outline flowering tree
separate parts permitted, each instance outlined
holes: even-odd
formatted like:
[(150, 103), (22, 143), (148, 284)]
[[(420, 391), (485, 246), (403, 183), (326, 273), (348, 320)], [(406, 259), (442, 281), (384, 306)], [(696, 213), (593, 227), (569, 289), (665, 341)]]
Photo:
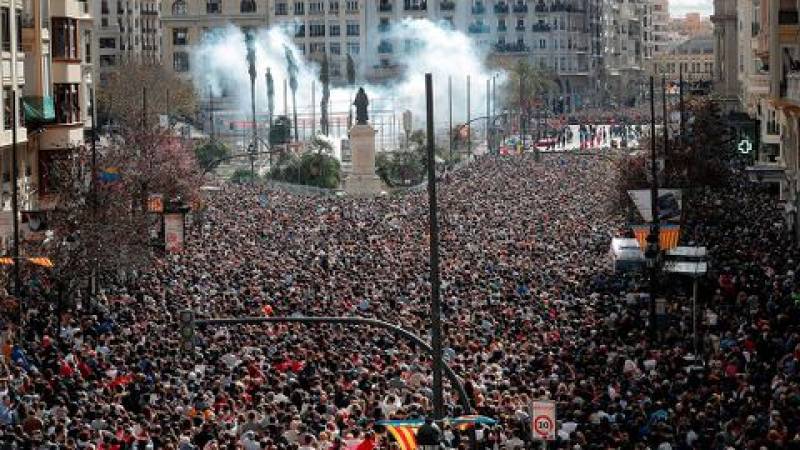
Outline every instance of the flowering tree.
[(151, 264), (155, 255), (150, 232), (160, 224), (160, 215), (148, 212), (147, 201), (150, 194), (161, 194), (166, 203), (173, 200), (188, 203), (197, 201), (201, 177), (193, 152), (188, 144), (164, 131), (126, 132), (123, 138), (97, 154), (94, 178), (91, 165), (92, 155), (88, 149), (77, 150), (71, 157), (59, 162), (60, 181), (57, 205), (48, 218), (51, 234), (39, 248), (30, 249), (28, 254), (45, 254), (53, 260), (55, 267), (47, 272), (47, 285), (62, 299), (71, 299), (73, 293), (87, 285), (92, 275), (100, 277), (114, 277), (121, 272), (130, 273)]

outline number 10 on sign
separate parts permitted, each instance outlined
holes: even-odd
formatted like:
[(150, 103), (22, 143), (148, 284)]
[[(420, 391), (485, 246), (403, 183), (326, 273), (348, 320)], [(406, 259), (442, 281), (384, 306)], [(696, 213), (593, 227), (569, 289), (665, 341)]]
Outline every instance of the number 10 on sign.
[(531, 427), (534, 439), (550, 441), (555, 440), (556, 434), (556, 418), (555, 403), (551, 401), (537, 401), (532, 403), (532, 420)]

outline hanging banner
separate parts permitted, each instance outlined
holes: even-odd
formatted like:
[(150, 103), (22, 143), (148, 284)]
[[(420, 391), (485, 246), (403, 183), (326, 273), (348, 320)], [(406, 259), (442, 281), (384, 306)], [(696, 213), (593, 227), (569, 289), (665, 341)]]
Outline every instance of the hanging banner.
[(550, 441), (555, 440), (556, 434), (556, 413), (555, 402), (549, 401), (535, 401), (532, 406), (531, 425), (534, 439)]
[(179, 252), (183, 249), (184, 235), (184, 221), (183, 214), (177, 213), (164, 214), (165, 247), (167, 252)]
[[(659, 220), (676, 220), (680, 219), (682, 208), (682, 191), (679, 189), (659, 189), (658, 194), (657, 205)], [(647, 189), (642, 190), (632, 190), (628, 192), (638, 211), (643, 218), (645, 222), (652, 222), (651, 191)]]
[[(665, 225), (667, 224), (659, 226), (659, 245), (661, 250), (672, 250), (678, 246), (680, 234), (680, 227), (677, 225)], [(643, 251), (646, 250), (647, 241), (646, 240), (650, 232), (650, 225), (648, 224), (631, 226), (635, 236), (635, 237)]]

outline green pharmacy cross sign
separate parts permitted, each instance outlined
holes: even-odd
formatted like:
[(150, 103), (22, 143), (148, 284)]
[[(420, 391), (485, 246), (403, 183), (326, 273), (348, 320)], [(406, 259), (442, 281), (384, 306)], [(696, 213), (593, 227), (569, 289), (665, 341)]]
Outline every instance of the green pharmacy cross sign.
[(751, 141), (747, 138), (743, 138), (745, 139), (741, 139), (738, 143), (737, 148), (739, 152), (740, 153), (744, 155), (750, 155), (753, 150), (753, 145)]

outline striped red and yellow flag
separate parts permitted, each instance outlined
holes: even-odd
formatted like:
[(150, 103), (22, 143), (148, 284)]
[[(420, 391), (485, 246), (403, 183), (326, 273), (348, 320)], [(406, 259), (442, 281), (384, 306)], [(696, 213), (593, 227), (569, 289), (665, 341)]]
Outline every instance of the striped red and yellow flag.
[(14, 265), (14, 262), (13, 258), (9, 257), (0, 257), (0, 265)]
[[(661, 225), (659, 228), (659, 244), (661, 250), (671, 250), (678, 246), (680, 235), (680, 225)], [(636, 239), (643, 250), (645, 250), (647, 245), (646, 241), (650, 231), (650, 224), (638, 225), (632, 227)]]
[(419, 427), (418, 425), (402, 425), (386, 424), (385, 427), (387, 430), (394, 438), (401, 450), (416, 450), (417, 446), (416, 441), (416, 433)]
[(48, 268), (52, 268), (55, 266), (54, 265), (50, 259), (46, 257), (32, 257), (26, 259), (32, 264), (42, 267)]

